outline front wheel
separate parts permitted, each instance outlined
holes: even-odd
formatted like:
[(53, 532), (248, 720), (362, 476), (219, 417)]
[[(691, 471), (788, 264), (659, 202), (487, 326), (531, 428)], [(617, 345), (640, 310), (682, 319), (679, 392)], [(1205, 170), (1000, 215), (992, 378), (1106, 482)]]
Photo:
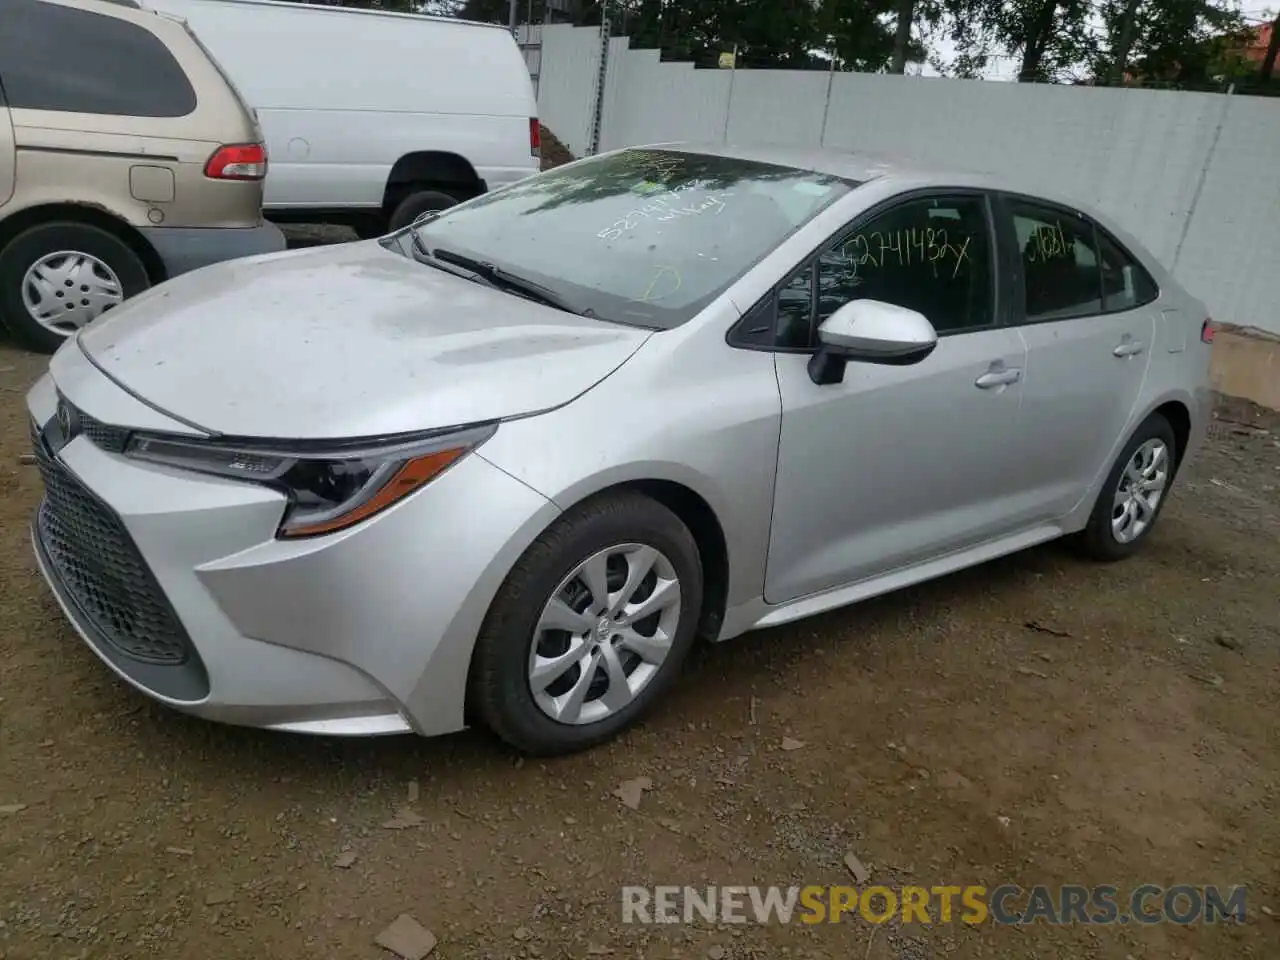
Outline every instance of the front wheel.
[(518, 562), (497, 595), (481, 630), (469, 676), (471, 705), (485, 725), (514, 748), (533, 755), (565, 754), (601, 743), (635, 722), (672, 684), (694, 638), (702, 601), (702, 570), (696, 542), (680, 519), (658, 502), (638, 493), (625, 493), (591, 500), (566, 514), (535, 541)]
[(1168, 421), (1161, 414), (1152, 414), (1134, 433), (1119, 455), (1102, 487), (1087, 525), (1077, 539), (1086, 554), (1097, 560), (1112, 561), (1123, 559), (1136, 552), (1153, 527), (1167, 499), (1174, 475), (1177, 451), (1175, 435)]

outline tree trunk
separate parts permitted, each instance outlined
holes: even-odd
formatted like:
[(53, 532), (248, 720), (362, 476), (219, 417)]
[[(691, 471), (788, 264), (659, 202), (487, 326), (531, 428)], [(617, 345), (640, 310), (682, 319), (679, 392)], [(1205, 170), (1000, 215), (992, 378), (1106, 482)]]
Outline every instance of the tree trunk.
[(1117, 86), (1123, 85), (1125, 73), (1130, 52), (1132, 48), (1136, 31), (1136, 14), (1139, 0), (1127, 0), (1123, 13), (1115, 54), (1107, 79), (1110, 85)]
[(1023, 57), (1018, 76), (1018, 82), (1033, 82), (1041, 79), (1041, 67), (1044, 55), (1047, 49), (1059, 0), (1045, 0), (1035, 15), (1027, 30)]
[(905, 68), (914, 14), (914, 0), (898, 0), (897, 21), (893, 52), (893, 56), (890, 72), (894, 74), (901, 74), (905, 73)]
[(1271, 24), (1271, 33), (1267, 50), (1259, 72), (1260, 79), (1265, 83), (1271, 81), (1277, 57), (1280, 52), (1280, 14), (1278, 14)]

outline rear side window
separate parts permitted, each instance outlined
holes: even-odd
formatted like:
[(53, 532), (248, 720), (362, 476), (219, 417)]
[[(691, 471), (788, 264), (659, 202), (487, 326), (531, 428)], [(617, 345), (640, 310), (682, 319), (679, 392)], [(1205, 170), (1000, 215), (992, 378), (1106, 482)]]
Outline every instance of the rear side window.
[(1050, 321), (1103, 313), (1100, 261), (1094, 224), (1085, 217), (1058, 208), (1014, 200), (1010, 204), (1025, 286), (1025, 318), (1027, 322)]
[(163, 118), (183, 117), (195, 111), (196, 93), (176, 60), (158, 37), (138, 25), (109, 16), (34, 0), (4, 0), (3, 27), (0, 31), (0, 76), (11, 107), (74, 113)]
[(1117, 312), (1140, 307), (1155, 300), (1158, 295), (1158, 288), (1154, 280), (1138, 261), (1101, 230), (1097, 230), (1100, 257), (1104, 307), (1106, 312)]

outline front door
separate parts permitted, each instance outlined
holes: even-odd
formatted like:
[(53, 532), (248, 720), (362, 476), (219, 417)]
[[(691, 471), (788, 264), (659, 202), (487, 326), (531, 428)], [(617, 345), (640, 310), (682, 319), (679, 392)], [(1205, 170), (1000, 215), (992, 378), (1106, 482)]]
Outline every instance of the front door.
[(1020, 445), (1026, 454), (1023, 471), (1031, 492), (1033, 512), (1028, 519), (1042, 522), (1056, 520), (1070, 511), (1089, 490), (1095, 477), (1109, 468), (1117, 446), (1124, 439), (1143, 387), (1157, 333), (1156, 287), (1139, 265), (1088, 219), (1075, 212), (1036, 202), (1011, 199), (1007, 206), (1022, 258), (1022, 278), (1014, 313), (1028, 350)]
[(808, 352), (778, 353), (774, 359), (783, 403), (775, 499), (765, 586), (766, 601), (778, 604), (866, 578), (1009, 533), (1006, 499), (1018, 493), (1016, 442), (1025, 354), (1018, 331), (998, 326), (994, 241), (988, 201), (981, 193), (913, 198), (886, 209), (841, 238), (785, 284), (778, 299), (780, 338), (784, 347), (798, 346), (805, 333), (848, 300), (865, 297), (893, 303), (923, 312), (940, 335), (936, 350), (922, 362), (907, 367), (849, 363), (842, 383), (816, 386), (807, 373)]

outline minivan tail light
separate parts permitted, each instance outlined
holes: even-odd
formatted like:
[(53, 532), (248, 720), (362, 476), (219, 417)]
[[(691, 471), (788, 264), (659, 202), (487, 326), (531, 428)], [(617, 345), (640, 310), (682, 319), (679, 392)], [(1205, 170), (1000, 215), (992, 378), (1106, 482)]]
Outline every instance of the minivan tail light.
[(541, 141), (540, 124), (537, 118), (533, 116), (529, 123), (531, 155), (536, 157), (540, 157), (541, 149)]
[(1210, 317), (1203, 322), (1200, 337), (1202, 343), (1211, 345), (1214, 341), (1215, 325)]
[(261, 144), (235, 144), (221, 146), (207, 161), (204, 171), (206, 176), (213, 179), (232, 180), (261, 180), (266, 176), (268, 164), (266, 148)]

